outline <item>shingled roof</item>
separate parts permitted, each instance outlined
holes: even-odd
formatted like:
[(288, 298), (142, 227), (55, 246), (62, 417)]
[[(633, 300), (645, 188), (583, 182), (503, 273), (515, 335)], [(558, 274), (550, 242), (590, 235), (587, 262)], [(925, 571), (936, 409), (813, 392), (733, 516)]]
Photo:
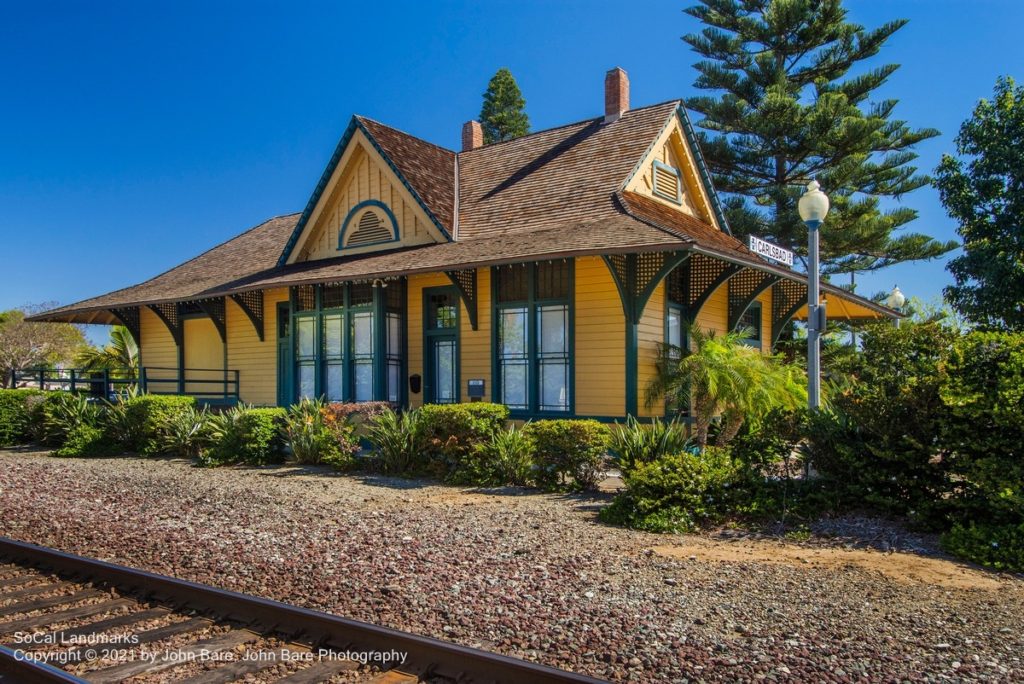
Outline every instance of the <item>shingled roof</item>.
[[(794, 279), (802, 279), (800, 274), (768, 264), (733, 237), (709, 224), (642, 195), (622, 191), (622, 187), (681, 104), (676, 100), (628, 111), (611, 124), (598, 117), (457, 154), (365, 117), (354, 117), (304, 212), (275, 217), (181, 265), (140, 284), (36, 315), (33, 320), (112, 321), (104, 312), (114, 308), (192, 300), (252, 290), (306, 283), (365, 279), (579, 255), (694, 249)], [(354, 129), (361, 128), (442, 229), (457, 239), (451, 242), (285, 265), (282, 256), (290, 250)], [(845, 297), (861, 300), (837, 289)], [(864, 306), (879, 307), (863, 299)]]

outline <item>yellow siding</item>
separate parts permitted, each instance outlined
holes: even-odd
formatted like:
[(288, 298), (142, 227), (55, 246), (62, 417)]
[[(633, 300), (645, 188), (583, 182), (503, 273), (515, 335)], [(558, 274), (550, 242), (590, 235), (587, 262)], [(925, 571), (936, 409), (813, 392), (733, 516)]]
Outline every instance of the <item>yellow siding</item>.
[[(338, 244), (339, 236), (349, 212), (359, 203), (369, 200), (383, 202), (392, 212), (398, 225), (400, 243), (404, 245), (426, 244), (445, 241), (425, 212), (360, 130), (356, 132), (312, 214), (289, 262), (323, 259), (339, 256)], [(395, 248), (395, 242), (345, 249), (344, 255)]]
[(251, 322), (241, 308), (231, 299), (227, 300), (226, 321), (228, 344), (228, 369), (239, 371), (240, 398), (243, 402), (258, 405), (277, 405), (277, 303), (288, 300), (288, 289), (282, 289), (264, 291), (264, 321), (265, 339), (261, 343)]
[(600, 257), (584, 257), (576, 260), (575, 273), (575, 364), (576, 414), (591, 416), (623, 416), (625, 409), (625, 320), (619, 294), (609, 271)]
[(663, 280), (655, 290), (647, 304), (640, 321), (638, 333), (638, 412), (640, 416), (664, 415), (664, 406), (657, 402), (648, 408), (645, 404), (647, 387), (656, 375), (656, 363), (659, 345), (665, 341), (665, 284)]
[(186, 379), (194, 380), (185, 384), (186, 393), (215, 394), (223, 391), (225, 352), (223, 343), (212, 320), (206, 317), (200, 318), (188, 318), (183, 320), (184, 363), (186, 371)]
[[(140, 365), (147, 368), (167, 368), (176, 369), (178, 365), (178, 350), (173, 338), (164, 323), (147, 307), (140, 307), (140, 334), (141, 338)], [(162, 371), (158, 377), (169, 377), (167, 371)]]
[[(441, 272), (436, 274), (415, 275), (408, 278), (408, 374), (424, 376), (423, 355), (423, 292), (424, 288), (451, 286), (451, 280)], [(464, 364), (466, 359), (463, 324), (468, 329), (468, 317), (463, 306), (460, 310), (460, 364)], [(423, 390), (416, 394), (409, 392), (409, 403), (412, 408), (423, 405)], [(464, 394), (460, 386), (460, 397)], [(488, 382), (488, 393), (490, 387)]]
[(698, 313), (695, 324), (703, 331), (713, 330), (717, 335), (725, 334), (728, 330), (728, 288), (727, 283), (723, 283), (711, 295)]
[(471, 379), (485, 379), (485, 401), (490, 401), (492, 388), (491, 367), (491, 323), (492, 313), (490, 268), (477, 270), (478, 315), (478, 329), (473, 332), (464, 306), (460, 312), (461, 378), (461, 397), (463, 401), (470, 401), (466, 395), (467, 381)]

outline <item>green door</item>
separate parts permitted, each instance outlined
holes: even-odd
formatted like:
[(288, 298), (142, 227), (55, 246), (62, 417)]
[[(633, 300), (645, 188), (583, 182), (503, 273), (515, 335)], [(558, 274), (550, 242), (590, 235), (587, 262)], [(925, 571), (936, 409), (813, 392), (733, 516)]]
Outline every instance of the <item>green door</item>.
[(278, 357), (277, 368), (277, 402), (279, 406), (287, 407), (293, 403), (295, 398), (293, 383), (294, 369), (294, 362), (291, 331), (290, 309), (289, 303), (278, 303), (276, 324)]
[(424, 403), (457, 403), (459, 399), (459, 292), (453, 287), (441, 287), (424, 289)]

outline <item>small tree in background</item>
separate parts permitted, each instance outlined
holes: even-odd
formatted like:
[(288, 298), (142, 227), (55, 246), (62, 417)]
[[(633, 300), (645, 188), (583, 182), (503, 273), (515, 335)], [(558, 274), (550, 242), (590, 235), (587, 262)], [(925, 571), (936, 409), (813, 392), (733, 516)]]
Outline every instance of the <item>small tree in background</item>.
[(892, 116), (897, 99), (869, 99), (899, 66), (888, 64), (866, 69), (865, 64), (906, 21), (897, 19), (872, 30), (850, 22), (840, 0), (801, 1), (759, 0), (703, 0), (685, 11), (705, 24), (702, 32), (683, 37), (700, 57), (696, 87), (716, 94), (687, 99), (687, 106), (701, 115), (702, 149), (714, 174), (715, 186), (724, 194), (727, 213), (734, 233), (742, 239), (753, 232), (801, 254), (806, 253), (806, 228), (797, 214), (797, 201), (808, 179), (817, 179), (830, 196), (833, 209), (822, 228), (822, 266), (827, 273), (872, 270), (901, 262), (938, 257), (956, 246), (955, 242), (942, 243), (919, 233), (895, 234), (918, 216), (913, 208), (880, 209), (879, 198), (898, 198), (928, 183), (928, 177), (916, 174), (914, 146), (939, 134), (934, 129), (914, 129)]
[(1000, 78), (997, 83), (992, 101), (982, 99), (974, 110), (972, 118), (964, 122), (956, 139), (957, 157), (945, 154), (936, 172), (935, 183), (947, 212), (959, 225), (957, 231), (964, 241), (964, 253), (951, 260), (947, 267), (954, 277), (954, 285), (944, 288), (945, 296), (952, 306), (969, 320), (985, 328), (1024, 331), (1024, 87), (1017, 87), (1012, 78)]
[(81, 328), (69, 323), (48, 323), (26, 322), (25, 317), (35, 312), (52, 308), (51, 304), (45, 304), (0, 312), (0, 387), (8, 387), (12, 372), (17, 372), (40, 365), (53, 365), (71, 360), (77, 352), (87, 344)]
[(485, 144), (506, 141), (529, 134), (529, 120), (525, 110), (525, 101), (513, 76), (509, 70), (503, 67), (493, 76), (483, 97), (483, 104), (480, 115)]

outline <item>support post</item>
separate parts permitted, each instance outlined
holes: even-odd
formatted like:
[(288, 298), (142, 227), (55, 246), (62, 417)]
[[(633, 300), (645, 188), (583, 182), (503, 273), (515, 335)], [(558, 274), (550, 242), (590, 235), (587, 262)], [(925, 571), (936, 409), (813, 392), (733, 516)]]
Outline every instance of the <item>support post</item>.
[(824, 309), (819, 306), (819, 229), (820, 221), (808, 221), (809, 232), (808, 303), (808, 405), (811, 410), (817, 410), (820, 405), (820, 339), (824, 323)]

